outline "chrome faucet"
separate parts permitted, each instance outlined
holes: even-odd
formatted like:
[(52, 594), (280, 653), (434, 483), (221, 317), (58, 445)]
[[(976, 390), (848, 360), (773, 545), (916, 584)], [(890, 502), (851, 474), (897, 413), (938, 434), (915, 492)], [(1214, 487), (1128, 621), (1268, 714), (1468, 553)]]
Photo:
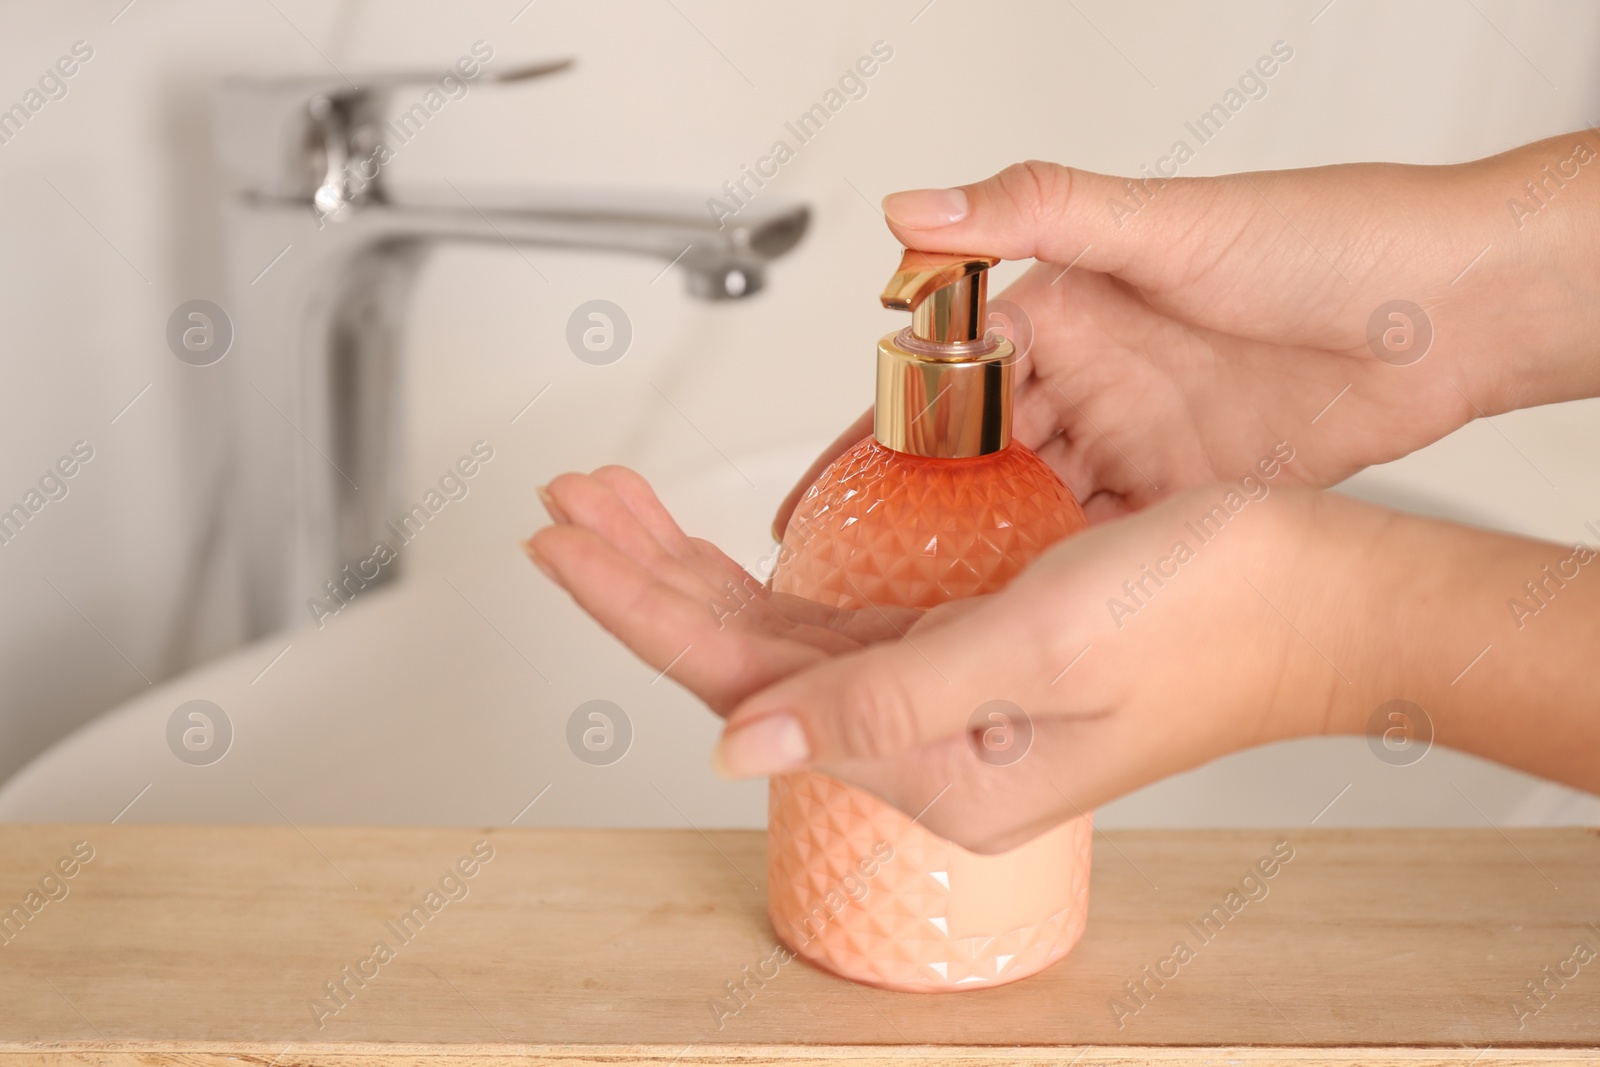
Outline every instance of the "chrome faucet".
[[(408, 294), (429, 248), (442, 240), (619, 251), (654, 256), (684, 269), (691, 295), (708, 300), (743, 298), (763, 288), (766, 264), (796, 246), (809, 222), (808, 208), (797, 204), (748, 205), (731, 219), (715, 220), (701, 199), (657, 194), (528, 192), (510, 198), (456, 189), (439, 196), (391, 194), (377, 146), (398, 129), (386, 119), (391, 96), (401, 86), (436, 82), (437, 76), (388, 75), (355, 86), (339, 81), (297, 79), (233, 80), (220, 85), (214, 110), (218, 159), (235, 190), (225, 208), (230, 306), (242, 370), (234, 376), (243, 443), (237, 465), (247, 631), (253, 637), (307, 617), (307, 598), (327, 596), (325, 582), (354, 593), (349, 565), (371, 555), (385, 522), (402, 510), (402, 335)], [(473, 83), (525, 81), (569, 68), (568, 59), (475, 78)], [(399, 568), (392, 563), (360, 586), (392, 578)]]

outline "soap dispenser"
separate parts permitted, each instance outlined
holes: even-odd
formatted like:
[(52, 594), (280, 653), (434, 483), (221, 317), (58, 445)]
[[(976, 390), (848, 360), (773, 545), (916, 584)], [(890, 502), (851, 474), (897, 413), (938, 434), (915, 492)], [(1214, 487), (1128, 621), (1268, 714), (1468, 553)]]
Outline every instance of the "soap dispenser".
[[(772, 588), (844, 609), (896, 606), (928, 608), (954, 599), (997, 591), (1052, 543), (1087, 526), (1073, 493), (1035, 453), (1011, 438), (1015, 351), (1012, 341), (987, 331), (987, 276), (997, 257), (908, 251), (880, 299), (885, 307), (912, 312), (912, 325), (879, 340), (873, 434), (840, 455), (805, 493), (785, 528)], [(774, 776), (769, 785), (769, 915), (778, 938), (802, 958), (851, 980), (902, 991), (946, 992), (1004, 984), (1038, 972), (1068, 953), (1085, 929), (1091, 847), (1091, 816), (1082, 814), (1005, 853), (980, 855), (941, 838), (876, 796), (817, 771)]]

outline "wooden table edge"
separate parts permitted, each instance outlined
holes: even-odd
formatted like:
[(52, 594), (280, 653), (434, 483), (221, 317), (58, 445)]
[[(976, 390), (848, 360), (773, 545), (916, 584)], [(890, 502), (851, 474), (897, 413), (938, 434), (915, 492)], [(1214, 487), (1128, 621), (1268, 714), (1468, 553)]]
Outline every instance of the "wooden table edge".
[(510, 1042), (430, 1044), (366, 1042), (337, 1043), (299, 1042), (285, 1044), (140, 1041), (74, 1041), (38, 1043), (0, 1042), (0, 1067), (149, 1067), (166, 1064), (176, 1067), (299, 1067), (435, 1067), (512, 1062), (529, 1067), (611, 1067), (624, 1063), (687, 1067), (768, 1063), (800, 1065), (830, 1062), (907, 1067), (1009, 1063), (1125, 1067), (1137, 1064), (1239, 1064), (1314, 1063), (1329, 1067), (1422, 1067), (1429, 1064), (1541, 1065), (1568, 1064), (1600, 1065), (1600, 1046), (1531, 1045), (1516, 1047), (1444, 1046), (1127, 1045), (1109, 1046), (720, 1044), (689, 1046), (605, 1044), (534, 1045)]

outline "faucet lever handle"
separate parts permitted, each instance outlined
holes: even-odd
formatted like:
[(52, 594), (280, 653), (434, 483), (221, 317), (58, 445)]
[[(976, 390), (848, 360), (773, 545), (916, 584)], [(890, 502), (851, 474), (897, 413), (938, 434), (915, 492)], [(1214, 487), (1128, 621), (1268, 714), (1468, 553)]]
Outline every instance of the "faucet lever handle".
[(457, 74), (466, 80), (505, 83), (527, 81), (564, 71), (571, 68), (575, 61), (573, 57), (562, 57), (544, 61), (529, 63), (507, 70), (491, 73), (484, 71), (470, 77), (453, 68), (447, 68), (442, 72), (430, 72), (419, 69), (406, 71), (378, 72), (359, 78), (354, 89), (347, 85), (341, 88), (331, 84), (326, 92), (320, 94), (332, 99), (350, 99), (362, 95), (383, 94), (402, 87), (437, 84), (442, 77)]
[(320, 213), (330, 214), (348, 202), (376, 196), (376, 187), (369, 181), (358, 188), (345, 171), (350, 164), (370, 154), (379, 138), (387, 104), (395, 91), (408, 86), (437, 85), (446, 77), (458, 76), (465, 82), (518, 83), (562, 72), (574, 66), (572, 56), (522, 64), (493, 74), (483, 69), (468, 79), (456, 66), (433, 73), (417, 70), (370, 74), (353, 83), (321, 77), (229, 78), (218, 85), (214, 111), (217, 156), (236, 185), (256, 195), (312, 202)]

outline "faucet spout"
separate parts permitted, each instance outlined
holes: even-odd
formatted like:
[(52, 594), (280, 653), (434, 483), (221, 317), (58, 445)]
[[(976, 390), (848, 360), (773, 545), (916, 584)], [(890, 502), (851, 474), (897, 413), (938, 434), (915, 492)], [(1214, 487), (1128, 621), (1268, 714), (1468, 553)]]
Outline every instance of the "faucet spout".
[(457, 191), (453, 194), (410, 194), (360, 209), (367, 226), (407, 233), (416, 237), (629, 253), (657, 258), (684, 270), (690, 295), (707, 300), (735, 299), (754, 295), (764, 287), (766, 264), (792, 250), (807, 230), (810, 210), (802, 204), (751, 205), (734, 217), (718, 221), (693, 197), (666, 194), (592, 193), (552, 190), (517, 192)]

